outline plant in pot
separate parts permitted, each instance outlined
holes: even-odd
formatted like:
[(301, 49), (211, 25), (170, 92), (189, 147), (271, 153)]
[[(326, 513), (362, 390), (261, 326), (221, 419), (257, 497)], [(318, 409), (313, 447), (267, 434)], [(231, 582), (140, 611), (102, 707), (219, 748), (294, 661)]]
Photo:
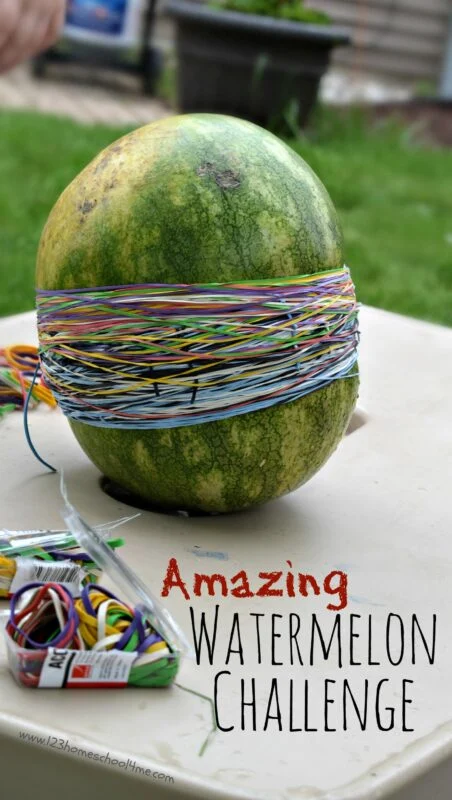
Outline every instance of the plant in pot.
[(166, 10), (175, 19), (177, 31), (178, 87), (179, 106), (183, 112), (212, 112), (229, 114), (242, 117), (266, 126), (278, 125), (289, 116), (291, 121), (301, 125), (305, 124), (316, 101), (321, 78), (327, 69), (333, 47), (350, 43), (350, 36), (346, 30), (334, 26), (324, 13), (305, 7), (303, 0), (212, 0), (208, 3), (185, 0), (170, 0)]

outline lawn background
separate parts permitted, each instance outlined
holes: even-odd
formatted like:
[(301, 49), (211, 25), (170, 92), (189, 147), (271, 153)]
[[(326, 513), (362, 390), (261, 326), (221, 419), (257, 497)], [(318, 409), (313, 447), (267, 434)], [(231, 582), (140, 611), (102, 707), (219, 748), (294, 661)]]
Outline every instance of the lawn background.
[[(429, 148), (416, 143), (413, 131), (392, 123), (370, 128), (359, 111), (340, 114), (323, 109), (318, 112), (309, 135), (292, 138), (289, 143), (305, 158), (326, 185), (339, 212), (346, 240), (346, 259), (351, 268), (361, 302), (452, 326), (452, 151)], [(34, 308), (34, 265), (39, 236), (51, 207), (64, 187), (102, 148), (130, 129), (80, 125), (69, 120), (28, 112), (2, 111), (0, 115), (0, 316)]]

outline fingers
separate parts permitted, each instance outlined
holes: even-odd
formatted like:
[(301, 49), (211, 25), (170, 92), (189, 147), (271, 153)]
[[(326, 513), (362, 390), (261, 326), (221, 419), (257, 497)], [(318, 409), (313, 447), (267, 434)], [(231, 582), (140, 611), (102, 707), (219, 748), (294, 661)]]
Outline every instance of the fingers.
[(43, 49), (51, 46), (56, 41), (59, 36), (64, 24), (66, 7), (65, 0), (57, 0), (57, 2), (53, 2), (54, 10), (47, 27), (47, 31), (44, 38)]
[(0, 55), (2, 49), (13, 35), (17, 27), (20, 18), (22, 5), (21, 0), (0, 0)]
[[(64, 22), (65, 6), (64, 0), (0, 0), (0, 72), (4, 72), (22, 61), (31, 57), (50, 46), (56, 39)], [(16, 10), (15, 16), (10, 6), (11, 1)]]
[(0, 69), (5, 70), (27, 57), (29, 52), (31, 52), (36, 39), (36, 33), (35, 31), (36, 21), (33, 14), (26, 13), (21, 15), (20, 21), (11, 35), (4, 45), (0, 54)]

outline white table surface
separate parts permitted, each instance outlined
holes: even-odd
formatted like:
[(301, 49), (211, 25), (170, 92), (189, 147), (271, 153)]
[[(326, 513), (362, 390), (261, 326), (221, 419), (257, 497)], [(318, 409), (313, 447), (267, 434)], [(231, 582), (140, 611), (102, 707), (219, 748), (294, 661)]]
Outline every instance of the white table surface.
[[(222, 694), (221, 711), (229, 721), (238, 722), (239, 677), (254, 674), (261, 702), (269, 696), (265, 689), (274, 674), (283, 683), (291, 676), (299, 687), (307, 677), (316, 691), (326, 677), (359, 680), (390, 676), (396, 703), (402, 676), (415, 680), (410, 717), (415, 733), (350, 730), (346, 733), (218, 732), (201, 758), (197, 753), (210, 728), (209, 704), (175, 687), (168, 690), (82, 691), (27, 690), (16, 685), (7, 670), (3, 641), (0, 645), (0, 756), (2, 796), (35, 797), (38, 785), (47, 787), (47, 797), (82, 798), (151, 798), (267, 798), (273, 800), (340, 800), (390, 798), (417, 800), (428, 796), (443, 800), (450, 798), (452, 746), (452, 650), (450, 612), (452, 607), (451, 462), (452, 331), (369, 308), (361, 311), (361, 388), (359, 406), (366, 414), (366, 423), (346, 437), (327, 465), (303, 488), (260, 509), (245, 514), (222, 517), (182, 518), (145, 512), (122, 532), (127, 540), (121, 554), (158, 595), (169, 558), (175, 556), (187, 581), (197, 572), (222, 572), (230, 577), (243, 567), (252, 577), (260, 569), (287, 569), (288, 558), (296, 569), (322, 578), (332, 569), (342, 568), (349, 576), (349, 605), (342, 614), (372, 614), (377, 630), (391, 611), (407, 619), (416, 612), (422, 621), (438, 615), (437, 655), (434, 666), (374, 667), (310, 667), (233, 666), (229, 701)], [(15, 529), (61, 526), (58, 478), (46, 473), (27, 448), (20, 414), (11, 414), (0, 423), (1, 482), (1, 527)], [(47, 461), (64, 468), (71, 500), (92, 524), (130, 513), (130, 508), (105, 495), (99, 488), (99, 474), (79, 448), (62, 414), (42, 409), (30, 414), (30, 427), (35, 444)], [(298, 613), (308, 620), (314, 611), (325, 626), (331, 617), (323, 594), (317, 598), (193, 599), (196, 615), (220, 603), (220, 644), (228, 637), (233, 612), (239, 610), (245, 644), (251, 638), (247, 613)], [(70, 744), (166, 773), (175, 783), (143, 777), (19, 740), (18, 730), (66, 739)], [(178, 681), (186, 686), (212, 696), (214, 674), (224, 668), (224, 657), (213, 667), (184, 662)], [(0, 321), (0, 344), (34, 342), (34, 315), (26, 314)], [(165, 603), (191, 639), (189, 604), (174, 590)], [(210, 558), (196, 556), (196, 548), (215, 554)]]

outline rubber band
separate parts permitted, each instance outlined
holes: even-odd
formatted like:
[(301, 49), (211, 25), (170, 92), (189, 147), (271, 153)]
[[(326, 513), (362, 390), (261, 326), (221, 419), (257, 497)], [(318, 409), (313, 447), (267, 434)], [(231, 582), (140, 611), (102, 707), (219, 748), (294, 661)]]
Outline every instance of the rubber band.
[(41, 368), (44, 379), (67, 417), (97, 427), (154, 429), (192, 425), (225, 418), (296, 400), (341, 378), (352, 377), (357, 359), (358, 331), (358, 308), (349, 269), (343, 268), (282, 279), (223, 284), (148, 284), (59, 291), (37, 290), (37, 302)]
[[(26, 585), (13, 595), (10, 606), (10, 615), (6, 630), (9, 635), (20, 647), (41, 650), (51, 647), (74, 649), (81, 649), (81, 641), (77, 632), (78, 620), (73, 599), (69, 591), (57, 584), (51, 583), (44, 584), (35, 582)], [(32, 589), (36, 589), (27, 603), (19, 608), (19, 600)]]
[(33, 376), (32, 380), (25, 402), (24, 407), (23, 422), (25, 437), (28, 445), (33, 454), (38, 461), (51, 472), (56, 473), (57, 469), (42, 457), (37, 450), (30, 436), (28, 420), (28, 415), (34, 387), (38, 374), (40, 370), (40, 366), (38, 365)]

